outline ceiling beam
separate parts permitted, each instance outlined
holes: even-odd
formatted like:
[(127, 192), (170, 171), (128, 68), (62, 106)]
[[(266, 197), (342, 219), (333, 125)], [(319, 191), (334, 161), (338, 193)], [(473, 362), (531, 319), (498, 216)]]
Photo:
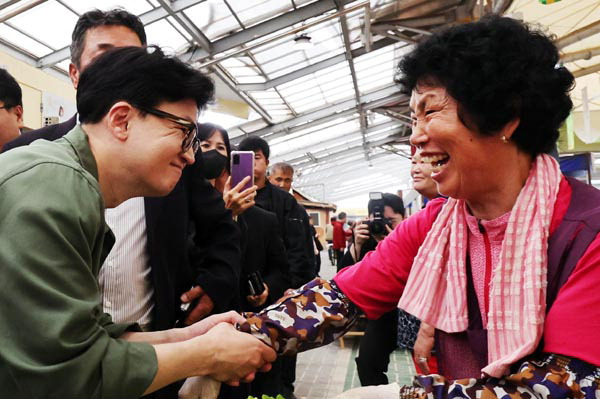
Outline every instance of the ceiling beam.
[[(357, 137), (352, 137), (357, 134), (361, 133), (360, 129), (349, 132), (340, 132), (340, 135), (327, 140), (318, 142), (314, 145), (300, 149), (295, 149), (282, 153), (278, 153), (272, 150), (275, 157), (283, 159), (287, 162), (291, 162), (304, 155), (309, 151), (314, 157), (314, 149), (311, 153), (311, 148), (318, 146), (321, 148), (325, 148), (329, 149), (330, 146), (334, 146), (341, 142), (348, 143), (357, 139)], [(377, 124), (368, 127), (366, 133), (369, 135), (376, 133), (382, 130), (398, 127), (398, 122), (394, 120)], [(389, 130), (389, 134), (396, 133), (396, 130)], [(401, 128), (397, 130), (403, 130)]]
[[(308, 179), (304, 179), (304, 176), (299, 177), (294, 183), (295, 186), (307, 186), (321, 183), (325, 183), (330, 180), (334, 176), (341, 176), (345, 179), (351, 179), (364, 176), (368, 176), (368, 172), (362, 167), (351, 169), (344, 165), (339, 166), (331, 167), (327, 175), (323, 175), (323, 177), (307, 175)], [(381, 165), (389, 164), (390, 160), (390, 154), (384, 157), (385, 154), (377, 154), (377, 156), (374, 155), (371, 163), (374, 169), (374, 170), (381, 171)]]
[[(332, 0), (320, 0), (318, 1), (258, 24), (242, 31), (226, 36), (213, 42), (212, 53), (209, 53), (201, 49), (192, 49), (182, 55), (182, 59), (189, 60), (189, 62), (195, 62), (217, 54), (221, 53), (265, 36), (282, 29), (287, 28), (304, 21), (304, 20), (320, 16), (325, 13), (336, 9), (336, 3)], [(344, 0), (344, 2), (349, 2), (349, 0)]]
[[(22, 1), (22, 5), (15, 9), (8, 12), (4, 12), (0, 13), (0, 23), (4, 22), (11, 18), (28, 10), (34, 7), (47, 1), (48, 0), (25, 0), (27, 1)], [(14, 2), (9, 1), (2, 4), (2, 8), (8, 7), (14, 3)]]
[[(17, 47), (10, 43), (4, 41), (0, 38), (0, 51), (32, 66), (35, 67), (37, 62), (37, 58), (33, 55)], [(70, 82), (69, 78), (62, 70), (58, 70), (57, 66), (46, 70), (45, 72), (52, 76), (65, 82)]]
[(173, 8), (171, 2), (168, 0), (157, 0), (162, 7), (162, 8), (166, 10), (169, 16), (173, 17), (185, 30), (199, 46), (203, 49), (208, 52), (212, 51), (212, 46), (210, 41), (185, 14), (176, 12)]
[[(300, 168), (298, 171), (298, 177), (297, 181), (299, 185), (310, 184), (321, 182), (325, 182), (337, 176), (352, 176), (359, 173), (366, 175), (369, 174), (363, 169), (349, 168), (348, 165), (352, 164), (356, 165), (357, 162), (363, 163), (365, 161), (361, 158), (351, 158), (332, 165), (325, 169), (304, 173)], [(376, 167), (378, 165), (385, 162), (388, 164), (394, 155), (387, 152), (383, 152), (372, 155), (371, 160), (372, 165)]]
[[(254, 99), (242, 92), (236, 93), (253, 109), (263, 118), (266, 123), (271, 124), (273, 123), (272, 118), (265, 109), (263, 109), (261, 105), (257, 103)], [(215, 74), (220, 80), (234, 92), (236, 92), (235, 88), (235, 84), (232, 78), (228, 74), (226, 70), (219, 64), (215, 64), (210, 68), (211, 72)]]
[[(377, 140), (370, 141), (363, 145), (362, 142), (359, 146), (341, 148), (337, 147), (335, 148), (336, 152), (322, 157), (317, 157), (317, 161), (320, 163), (324, 163), (340, 157), (341, 156), (347, 156), (363, 152), (365, 148), (369, 149), (383, 145), (392, 142), (396, 141), (402, 138), (399, 134), (386, 136)], [(309, 159), (298, 163), (291, 162), (295, 168), (301, 168), (315, 163)]]
[(600, 21), (596, 21), (592, 23), (574, 31), (562, 37), (555, 40), (555, 45), (560, 49), (568, 46), (600, 32)]
[(582, 59), (588, 60), (595, 56), (600, 55), (600, 46), (595, 47), (577, 51), (569, 53), (562, 54), (560, 58), (563, 63), (567, 63)]
[[(352, 57), (351, 42), (349, 36), (349, 31), (347, 23), (346, 14), (341, 14), (339, 20), (341, 26), (346, 58), (350, 70), (356, 104), (356, 108), (359, 115), (359, 122), (365, 160), (369, 161), (369, 154), (366, 141), (366, 132), (367, 124), (365, 110), (363, 110), (360, 92), (358, 86), (358, 79), (356, 73), (353, 56)], [(343, 11), (343, 4), (338, 6), (339, 11)]]
[[(70, 57), (70, 50), (68, 45), (66, 47), (51, 53), (39, 59), (37, 63), (37, 68), (47, 68), (56, 64)], [(164, 18), (170, 15), (168, 10), (163, 7), (159, 7), (140, 15), (140, 19), (145, 26)], [(192, 6), (202, 2), (203, 0), (177, 0), (170, 2), (170, 8), (173, 13), (178, 13)]]
[(600, 71), (600, 63), (588, 67), (582, 68), (578, 70), (572, 72), (573, 76), (576, 78)]
[[(267, 139), (272, 139), (286, 135), (288, 130), (293, 128), (304, 129), (319, 123), (324, 118), (330, 118), (335, 115), (339, 116), (343, 110), (353, 109), (349, 114), (353, 113), (356, 105), (355, 99), (349, 99), (332, 105), (328, 107), (319, 109), (302, 114), (295, 118), (247, 133), (249, 135), (268, 136)], [(364, 108), (369, 109), (381, 106), (387, 103), (398, 102), (409, 98), (400, 92), (396, 85), (391, 85), (363, 95)], [(233, 144), (238, 144), (246, 135), (232, 139)]]
[[(337, 55), (292, 72), (267, 81), (263, 83), (240, 84), (236, 85), (239, 90), (250, 91), (264, 91), (269, 89), (292, 81), (308, 75), (310, 74), (338, 64), (346, 60), (346, 53)], [(386, 38), (377, 41), (371, 44), (371, 51), (377, 50), (390, 45), (397, 43), (396, 40)], [(354, 58), (359, 57), (367, 53), (367, 48), (363, 46), (352, 51), (352, 57)]]

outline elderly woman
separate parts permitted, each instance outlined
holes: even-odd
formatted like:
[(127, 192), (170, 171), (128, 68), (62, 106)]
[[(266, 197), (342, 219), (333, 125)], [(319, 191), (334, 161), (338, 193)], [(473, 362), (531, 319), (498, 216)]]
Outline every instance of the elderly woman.
[(338, 273), (331, 282), (315, 280), (296, 292), (296, 297), (284, 298), (280, 304), (249, 318), (246, 327), (281, 352), (305, 349), (324, 343), (345, 332), (360, 310), (372, 319), (398, 306), (435, 327), (442, 376), (419, 376), (414, 387), (401, 389), (401, 397), (423, 397), (428, 393), (441, 397), (598, 397), (600, 376), (600, 289), (600, 191), (562, 175), (557, 162), (546, 154), (556, 143), (559, 127), (573, 106), (568, 94), (574, 77), (560, 64), (557, 49), (545, 35), (515, 20), (493, 16), (432, 35), (400, 62), (400, 84), (410, 94), (413, 125), (411, 143), (419, 148), (425, 162), (431, 163), (439, 192), (450, 198), (433, 200), (425, 209), (403, 222), (363, 261)]

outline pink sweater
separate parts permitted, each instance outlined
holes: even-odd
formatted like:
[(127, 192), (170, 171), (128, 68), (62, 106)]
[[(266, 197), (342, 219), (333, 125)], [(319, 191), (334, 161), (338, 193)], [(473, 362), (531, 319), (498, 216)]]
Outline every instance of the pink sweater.
[[(405, 285), (414, 257), (436, 218), (445, 200), (437, 199), (430, 202), (425, 209), (404, 221), (394, 231), (360, 262), (339, 272), (334, 279), (342, 291), (360, 308), (365, 312), (368, 318), (375, 319), (396, 307)], [(596, 237), (579, 261), (570, 277), (560, 291), (545, 321), (544, 334), (544, 351), (574, 357), (600, 367), (600, 347), (597, 343), (600, 338), (600, 247), (600, 238)], [(484, 325), (487, 319), (485, 310), (486, 284), (486, 267), (493, 267), (498, 260), (500, 245), (508, 218), (508, 214), (494, 220), (483, 222), (490, 246), (486, 256), (486, 245), (483, 234), (479, 231), (476, 218), (469, 218), (469, 252), (473, 273), (473, 278), (482, 313)], [(557, 228), (566, 213), (571, 197), (571, 188), (564, 177), (561, 182), (550, 229), (551, 233)]]

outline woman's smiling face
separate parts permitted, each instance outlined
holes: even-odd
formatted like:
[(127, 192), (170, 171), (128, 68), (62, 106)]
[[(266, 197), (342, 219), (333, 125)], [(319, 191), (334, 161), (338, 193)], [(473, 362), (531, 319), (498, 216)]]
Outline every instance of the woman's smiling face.
[(498, 171), (493, 163), (493, 140), (500, 140), (495, 136), (483, 136), (465, 126), (458, 116), (458, 103), (447, 92), (444, 87), (420, 85), (413, 91), (410, 102), (412, 125), (411, 143), (419, 148), (423, 162), (431, 164), (433, 168), (431, 176), (438, 184), (439, 193), (447, 196), (469, 200), (475, 200)]

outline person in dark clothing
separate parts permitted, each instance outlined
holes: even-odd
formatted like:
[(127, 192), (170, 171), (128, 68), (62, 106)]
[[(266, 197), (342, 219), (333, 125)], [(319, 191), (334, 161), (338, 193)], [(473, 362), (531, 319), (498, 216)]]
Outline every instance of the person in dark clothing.
[(0, 150), (3, 148), (4, 144), (12, 140), (20, 135), (20, 130), (23, 126), (23, 115), (22, 92), (20, 86), (14, 78), (7, 70), (0, 68)]
[[(290, 285), (289, 268), (284, 244), (279, 232), (278, 220), (275, 214), (253, 205), (256, 186), (240, 191), (246, 181), (240, 182), (236, 187), (230, 188), (230, 171), (231, 149), (228, 133), (222, 127), (209, 123), (199, 125), (198, 136), (205, 163), (205, 175), (216, 188), (222, 187), (225, 203), (231, 209), (241, 230), (242, 266), (240, 277), (240, 290), (232, 306), (235, 310), (257, 312), (279, 299)], [(245, 399), (249, 395), (260, 397), (266, 394), (274, 397), (282, 391), (282, 361), (277, 359), (272, 365), (272, 369), (268, 373), (258, 374), (252, 383), (244, 384), (238, 388), (222, 386), (221, 397)], [(258, 276), (264, 281), (264, 292), (254, 296), (249, 285), (252, 278)]]
[(311, 233), (313, 237), (314, 241), (315, 255), (315, 273), (318, 277), (320, 271), (321, 263), (320, 253), (324, 248), (314, 225), (313, 217), (309, 217)]
[[(293, 196), (270, 183), (266, 175), (269, 163), (270, 147), (265, 140), (257, 136), (251, 136), (246, 138), (239, 144), (238, 149), (242, 151), (253, 151), (255, 155), (254, 179), (258, 190), (255, 200), (257, 206), (276, 214), (279, 224), (289, 262), (291, 278), (291, 288), (297, 288), (312, 280), (315, 276), (313, 244), (307, 213), (297, 202)], [(285, 389), (283, 393), (286, 398), (293, 398), (296, 362), (296, 356), (283, 358), (284, 368)]]
[[(397, 347), (398, 309), (394, 309), (393, 311), (386, 313), (376, 320), (368, 320), (365, 332), (360, 341), (359, 354), (356, 358), (358, 376), (362, 386), (388, 384), (388, 379), (385, 374), (388, 369), (390, 355)], [(359, 261), (369, 252), (375, 250), (377, 244), (403, 220), (405, 211), (402, 199), (395, 194), (383, 193), (383, 200), (384, 208), (383, 215), (387, 232), (381, 235), (375, 235), (370, 232), (368, 224), (362, 223), (356, 227), (354, 235), (354, 242), (341, 260), (341, 268), (349, 266)], [(373, 219), (373, 200), (369, 200), (368, 209), (370, 218)], [(416, 338), (418, 326), (413, 334)]]
[(307, 213), (298, 203), (293, 196), (270, 183), (266, 176), (269, 160), (270, 151), (268, 143), (262, 138), (255, 136), (250, 136), (242, 141), (237, 148), (241, 151), (253, 151), (255, 156), (254, 180), (258, 189), (255, 201), (260, 208), (267, 210), (276, 214), (278, 219), (288, 258), (292, 280), (291, 287), (296, 288), (301, 286), (314, 278), (314, 263), (313, 240), (310, 231), (310, 226)]

